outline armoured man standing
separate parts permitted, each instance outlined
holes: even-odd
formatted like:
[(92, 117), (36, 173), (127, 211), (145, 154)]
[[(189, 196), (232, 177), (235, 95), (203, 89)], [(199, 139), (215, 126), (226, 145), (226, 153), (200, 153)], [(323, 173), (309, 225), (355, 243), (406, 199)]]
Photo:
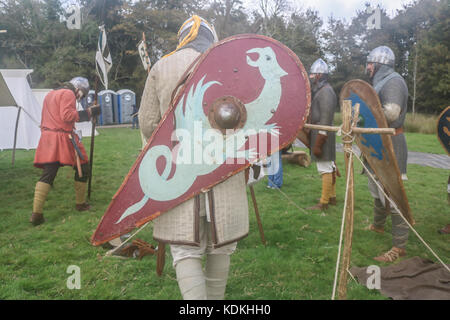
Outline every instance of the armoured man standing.
[[(245, 173), (241, 172), (229, 178), (225, 181), (217, 185), (208, 192), (197, 196), (183, 203), (154, 220), (153, 238), (159, 242), (169, 243), (180, 291), (184, 299), (223, 299), (225, 291), (230, 263), (230, 255), (234, 252), (238, 240), (246, 236), (249, 228), (248, 215), (248, 205), (246, 192)], [(209, 48), (218, 39), (215, 30), (206, 20), (194, 15), (183, 24), (178, 33), (179, 44), (175, 51), (159, 60), (153, 67), (148, 76), (145, 86), (139, 113), (139, 121), (142, 135), (147, 141), (158, 125), (162, 116), (167, 110), (171, 101), (172, 94), (185, 71), (198, 56)], [(205, 272), (202, 267), (202, 258), (206, 256)]]
[[(322, 193), (318, 204), (307, 209), (314, 210), (324, 210), (328, 209), (328, 205), (336, 205), (336, 167), (335, 163), (336, 155), (336, 142), (335, 133), (319, 130), (311, 130), (310, 135), (310, 144), (311, 160), (316, 162), (318, 171), (322, 179)], [(337, 103), (337, 98), (335, 93), (328, 81), (328, 66), (323, 60), (319, 58), (312, 65), (310, 71), (310, 78), (312, 86), (312, 92), (313, 98), (311, 106), (310, 123), (320, 125), (332, 126)]]
[[(88, 121), (91, 117), (100, 114), (100, 107), (95, 106), (82, 111), (76, 111), (76, 100), (80, 100), (88, 94), (89, 90), (89, 83), (87, 79), (82, 77), (75, 77), (69, 82), (64, 84), (61, 88), (54, 90), (47, 94), (44, 100), (43, 105), (41, 125), (41, 135), (35, 155), (34, 166), (43, 169), (41, 177), (36, 184), (35, 189), (32, 215), (29, 221), (34, 225), (38, 225), (44, 223), (43, 209), (46, 199), (56, 177), (59, 167), (69, 165), (75, 167), (75, 185), (76, 210), (81, 211), (89, 210), (90, 206), (86, 202), (86, 187), (90, 172), (88, 158), (85, 150), (77, 134), (74, 134), (75, 122), (84, 121)], [(79, 168), (76, 167), (78, 162)]]
[[(367, 57), (366, 71), (369, 75), (373, 86), (379, 97), (388, 124), (390, 128), (395, 128), (395, 133), (392, 137), (393, 146), (399, 168), (403, 179), (406, 180), (407, 158), (407, 146), (405, 137), (403, 133), (403, 125), (405, 120), (407, 108), (408, 90), (406, 83), (402, 76), (394, 71), (395, 56), (392, 50), (386, 46), (381, 46), (372, 50)], [(387, 208), (383, 194), (377, 187), (374, 181), (369, 178), (368, 186), (374, 201), (374, 221), (369, 227), (370, 230), (380, 233), (384, 233), (384, 227), (388, 214), (391, 213), (392, 223), (393, 247), (383, 255), (374, 258), (375, 260), (385, 262), (392, 262), (407, 253), (405, 249), (407, 242), (409, 233), (409, 229), (406, 223), (400, 215), (395, 210)]]

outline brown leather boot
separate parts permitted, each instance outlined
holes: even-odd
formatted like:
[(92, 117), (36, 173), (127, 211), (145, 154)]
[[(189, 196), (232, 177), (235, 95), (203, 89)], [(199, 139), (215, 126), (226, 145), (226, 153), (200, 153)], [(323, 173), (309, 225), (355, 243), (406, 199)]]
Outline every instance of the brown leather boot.
[(374, 257), (374, 260), (381, 262), (386, 262), (390, 263), (396, 261), (399, 257), (407, 255), (406, 254), (406, 250), (402, 248), (392, 247), (390, 250), (383, 254), (377, 257)]
[(326, 211), (328, 208), (328, 204), (323, 204), (319, 202), (317, 205), (307, 208), (307, 210), (317, 210)]
[(372, 224), (370, 225), (365, 229), (368, 230), (372, 231), (382, 234), (384, 233), (384, 228), (380, 228), (374, 227), (376, 226)]
[(336, 197), (332, 197), (330, 198), (329, 199), (329, 203), (327, 204), (332, 205), (337, 205), (337, 202)]
[(85, 202), (81, 204), (76, 204), (76, 210), (79, 211), (87, 211), (91, 208), (90, 204), (89, 204)]
[[(329, 205), (333, 205), (333, 206), (337, 205), (337, 202), (336, 197), (333, 197), (329, 198), (328, 206)], [(319, 202), (321, 198), (320, 198), (315, 199)]]
[(34, 226), (40, 225), (41, 224), (45, 222), (45, 221), (44, 217), (42, 213), (35, 213), (33, 212), (30, 218), (30, 223)]

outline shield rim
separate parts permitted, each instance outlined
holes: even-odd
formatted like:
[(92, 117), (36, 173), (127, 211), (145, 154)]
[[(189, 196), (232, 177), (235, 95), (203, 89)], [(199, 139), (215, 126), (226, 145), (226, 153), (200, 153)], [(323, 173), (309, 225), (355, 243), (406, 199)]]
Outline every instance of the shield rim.
[(436, 122), (436, 133), (438, 140), (446, 152), (448, 156), (450, 156), (450, 152), (448, 150), (445, 146), (443, 142), (440, 138), (439, 133), (439, 123), (444, 114), (450, 109), (450, 106), (447, 106), (440, 114)]
[[(293, 142), (303, 127), (309, 115), (311, 104), (311, 92), (308, 74), (303, 64), (295, 53), (285, 45), (277, 40), (263, 35), (245, 33), (228, 37), (214, 44), (206, 51), (197, 57), (186, 70), (172, 93), (172, 98), (168, 108), (162, 117), (157, 127), (153, 132), (146, 145), (136, 160), (119, 188), (112, 198), (100, 221), (91, 237), (91, 245), (98, 246), (142, 226), (158, 217), (166, 212), (157, 212), (150, 216), (141, 219), (135, 222), (133, 227), (126, 228), (122, 231), (112, 236), (105, 237), (104, 240), (99, 241), (94, 239), (106, 216), (106, 212), (108, 212), (116, 198), (123, 189), (148, 150), (151, 143), (170, 113), (175, 109), (185, 90), (190, 81), (203, 61), (212, 50), (233, 40), (256, 38), (268, 41), (282, 48), (295, 62), (299, 68), (304, 79), (306, 90), (306, 100), (305, 113), (299, 127), (296, 133), (291, 140), (279, 145), (278, 149), (272, 153), (277, 152)], [(197, 193), (186, 194), (180, 204), (185, 202), (194, 197), (201, 192), (206, 192), (215, 186), (251, 166), (255, 161), (247, 164), (234, 171), (232, 171), (211, 185), (206, 186)], [(266, 158), (260, 158), (258, 161), (264, 160)], [(271, 156), (268, 153), (266, 157)]]

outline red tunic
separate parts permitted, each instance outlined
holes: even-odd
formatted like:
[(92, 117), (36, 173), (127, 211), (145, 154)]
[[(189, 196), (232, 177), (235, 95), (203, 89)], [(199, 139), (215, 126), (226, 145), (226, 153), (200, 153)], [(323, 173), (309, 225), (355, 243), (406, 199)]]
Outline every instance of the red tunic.
[(34, 166), (42, 169), (44, 164), (51, 163), (58, 163), (62, 166), (68, 165), (72, 166), (76, 166), (75, 149), (69, 138), (69, 133), (73, 136), (83, 156), (81, 163), (88, 163), (88, 158), (85, 150), (77, 135), (73, 131), (76, 123), (80, 118), (76, 109), (76, 98), (74, 92), (68, 89), (54, 90), (47, 94), (44, 100), (43, 105), (41, 125), (41, 137), (35, 155)]

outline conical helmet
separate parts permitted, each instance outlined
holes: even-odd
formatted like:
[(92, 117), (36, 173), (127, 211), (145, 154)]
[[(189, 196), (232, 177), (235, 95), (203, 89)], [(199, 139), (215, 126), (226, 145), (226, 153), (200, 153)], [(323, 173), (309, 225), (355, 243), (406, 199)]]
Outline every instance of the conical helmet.
[(83, 92), (83, 96), (86, 97), (87, 97), (90, 88), (89, 83), (89, 82), (86, 78), (82, 77), (76, 77), (69, 81), (75, 88), (80, 90)]
[(379, 46), (371, 51), (368, 56), (367, 59), (367, 63), (378, 63), (390, 66), (390, 67), (394, 67), (395, 60), (395, 56), (393, 52), (389, 47), (385, 46)]
[(320, 58), (313, 63), (310, 69), (310, 74), (327, 74), (329, 73), (327, 64)]

